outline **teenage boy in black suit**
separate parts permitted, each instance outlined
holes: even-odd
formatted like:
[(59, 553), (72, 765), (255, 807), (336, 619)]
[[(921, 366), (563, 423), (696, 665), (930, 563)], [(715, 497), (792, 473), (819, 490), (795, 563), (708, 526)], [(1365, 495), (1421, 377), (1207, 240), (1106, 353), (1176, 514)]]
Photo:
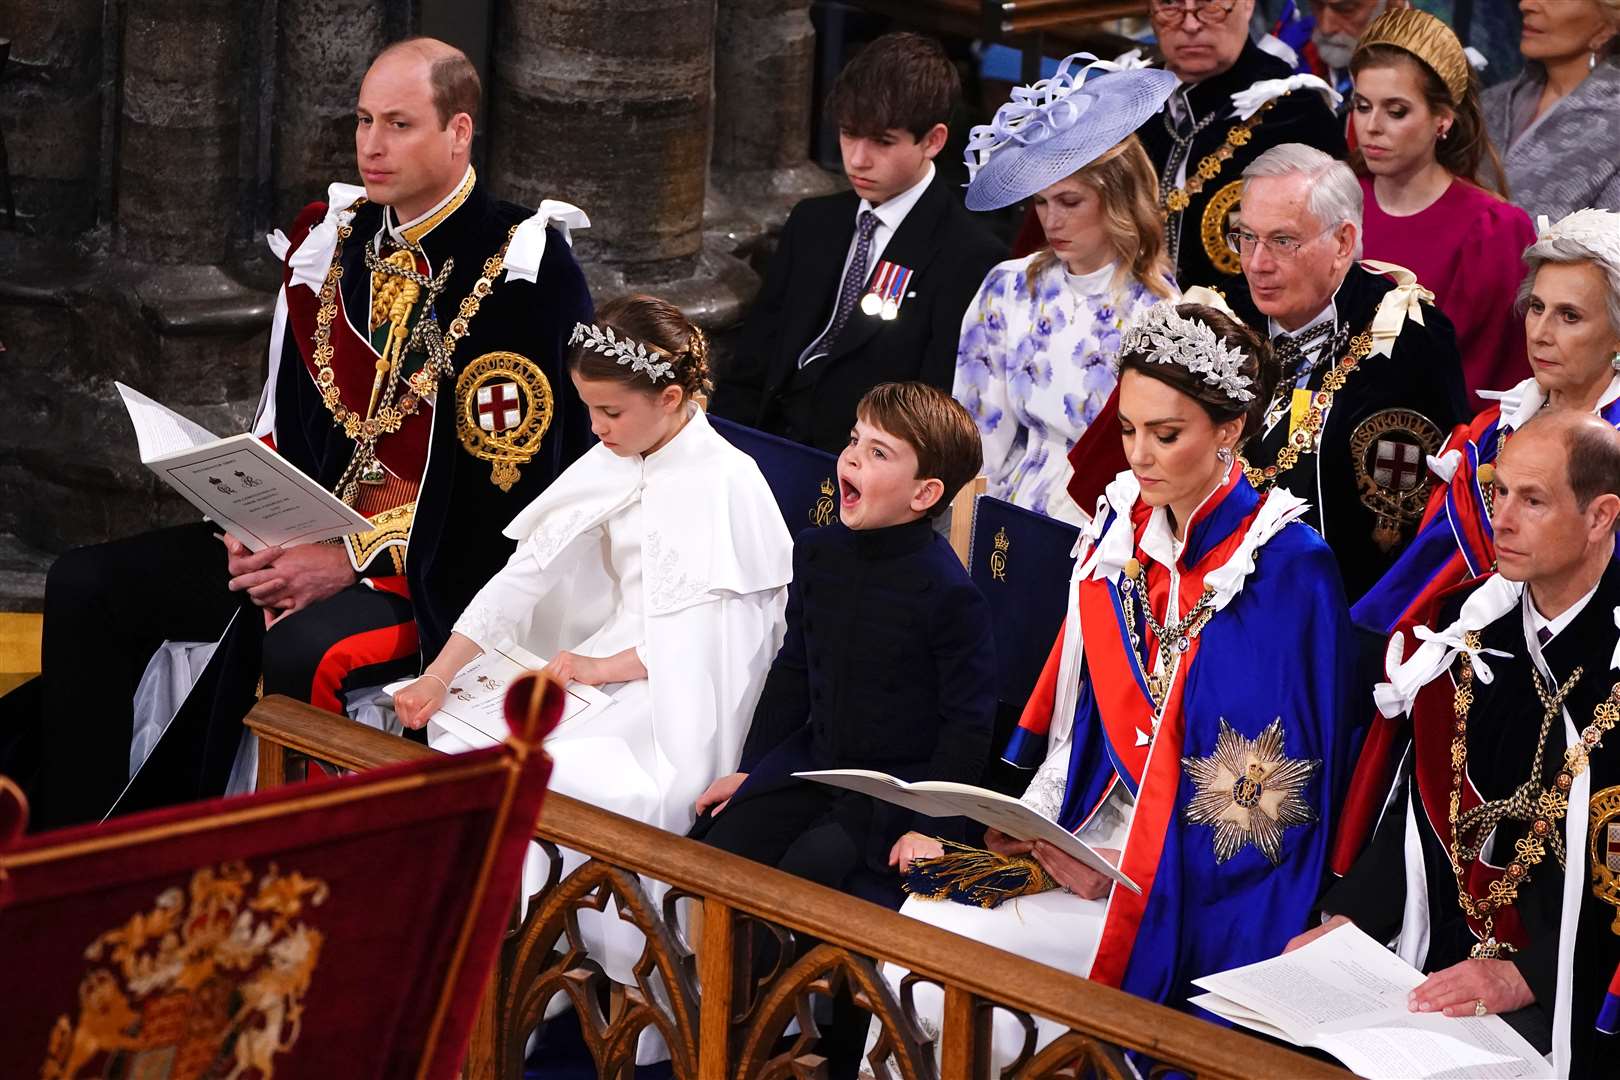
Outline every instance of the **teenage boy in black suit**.
[(912, 33), (894, 33), (873, 41), (842, 71), (829, 96), (828, 110), (839, 125), (843, 163), (853, 191), (801, 201), (791, 212), (759, 296), (746, 320), (733, 364), (719, 375), (711, 412), (836, 454), (843, 449), (861, 396), (880, 382), (918, 380), (950, 392), (963, 314), (988, 270), (1004, 255), (1004, 247), (961, 204), (960, 195), (936, 175), (933, 160), (946, 143), (948, 118), (961, 89), (957, 72), (935, 40)]

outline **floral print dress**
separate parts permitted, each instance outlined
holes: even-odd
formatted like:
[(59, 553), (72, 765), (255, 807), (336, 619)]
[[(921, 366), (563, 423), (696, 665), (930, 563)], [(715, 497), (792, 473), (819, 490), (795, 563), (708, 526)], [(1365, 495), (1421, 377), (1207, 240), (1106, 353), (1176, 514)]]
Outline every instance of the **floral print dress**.
[(1124, 329), (1139, 311), (1159, 299), (1138, 281), (1130, 278), (1117, 292), (1113, 285), (1115, 264), (1085, 275), (1070, 274), (1058, 260), (1040, 270), (1032, 292), (1026, 275), (1036, 255), (999, 263), (987, 276), (963, 321), (953, 393), (974, 417), (982, 436), (988, 495), (1058, 519), (1082, 525), (1087, 518), (1066, 492), (1072, 474), (1067, 454), (1102, 408), (1117, 382), (1114, 365)]

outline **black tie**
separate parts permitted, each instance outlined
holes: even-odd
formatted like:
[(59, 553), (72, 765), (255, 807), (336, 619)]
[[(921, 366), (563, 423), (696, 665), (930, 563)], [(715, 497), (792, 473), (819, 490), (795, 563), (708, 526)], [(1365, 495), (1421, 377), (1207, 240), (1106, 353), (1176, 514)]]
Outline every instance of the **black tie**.
[(1552, 639), (1553, 635), (1549, 624), (1537, 630), (1538, 644), (1544, 647)]

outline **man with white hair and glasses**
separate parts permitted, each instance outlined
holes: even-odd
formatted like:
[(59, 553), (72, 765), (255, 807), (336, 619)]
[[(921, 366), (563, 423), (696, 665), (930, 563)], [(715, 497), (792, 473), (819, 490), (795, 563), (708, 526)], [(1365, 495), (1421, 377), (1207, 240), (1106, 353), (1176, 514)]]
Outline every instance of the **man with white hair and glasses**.
[(1409, 271), (1391, 264), (1361, 261), (1362, 191), (1350, 167), (1307, 145), (1285, 144), (1265, 152), (1244, 170), (1239, 222), (1226, 237), (1244, 274), (1228, 291), (1230, 305), (1244, 322), (1270, 338), (1284, 370), (1262, 426), (1243, 448), (1244, 465), (1255, 488), (1284, 487), (1312, 504), (1308, 522), (1319, 530), (1335, 553), (1352, 603), (1376, 581), (1410, 540), (1429, 492), (1425, 458), (1438, 450), (1446, 434), (1466, 413), (1465, 389), (1452, 326)]
[(1339, 98), (1326, 83), (1313, 75), (1295, 75), (1287, 63), (1260, 49), (1248, 36), (1255, 0), (1145, 0), (1165, 66), (1182, 81), (1158, 116), (1148, 121), (1138, 133), (1158, 173), (1160, 204), (1166, 216), (1166, 240), (1180, 286), (1212, 285), (1239, 272), (1237, 257), (1226, 248), (1223, 238), (1238, 197), (1241, 170), (1267, 148), (1287, 142), (1305, 143), (1341, 157), (1345, 154), (1343, 126), (1332, 111)]

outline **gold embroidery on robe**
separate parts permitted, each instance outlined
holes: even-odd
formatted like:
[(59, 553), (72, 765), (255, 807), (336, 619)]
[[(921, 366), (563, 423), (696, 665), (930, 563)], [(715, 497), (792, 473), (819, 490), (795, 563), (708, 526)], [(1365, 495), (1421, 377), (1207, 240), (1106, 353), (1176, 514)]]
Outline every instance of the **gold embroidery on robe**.
[(396, 573), (404, 573), (403, 551), (408, 542), (414, 518), (415, 501), (413, 501), (371, 516), (372, 530), (347, 535), (343, 539), (352, 565), (357, 573), (363, 572), (375, 557), (386, 548), (393, 557)]

